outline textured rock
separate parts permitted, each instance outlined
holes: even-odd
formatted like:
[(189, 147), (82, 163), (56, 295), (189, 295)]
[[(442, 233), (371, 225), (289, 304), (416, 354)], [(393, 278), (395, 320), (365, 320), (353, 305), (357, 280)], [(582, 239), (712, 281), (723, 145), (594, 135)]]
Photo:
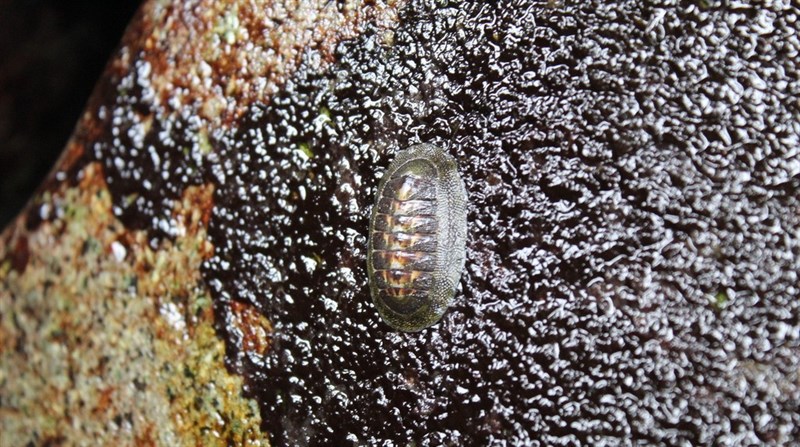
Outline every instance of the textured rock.
[[(800, 155), (800, 44), (797, 7), (788, 2), (720, 5), (714, 2), (411, 2), (404, 4), (322, 2), (281, 8), (271, 4), (235, 7), (208, 1), (185, 7), (149, 2), (111, 65), (50, 188), (87, 177), (87, 169), (101, 169), (112, 200), (111, 210), (125, 227), (148, 241), (132, 251), (168, 252), (187, 235), (174, 209), (194, 187), (211, 195), (207, 223), (195, 232), (212, 248), (199, 250), (200, 289), (210, 294), (228, 370), (243, 377), (244, 407), (257, 403), (262, 426), (276, 445), (783, 445), (800, 438), (800, 292)], [(419, 333), (399, 334), (381, 323), (370, 301), (365, 265), (369, 212), (380, 174), (398, 150), (423, 141), (443, 146), (458, 160), (469, 195), (466, 269), (455, 302), (440, 324)], [(29, 272), (31, 239), (19, 223), (6, 233), (6, 290), (13, 290)], [(28, 210), (27, 231), (36, 234), (60, 221), (68, 221), (45, 193)], [(7, 378), (0, 389), (1, 402), (25, 400)]]
[(256, 402), (241, 397), (242, 379), (222, 369), (224, 345), (215, 334), (211, 301), (199, 277), (199, 264), (212, 253), (205, 232), (213, 186), (187, 188), (182, 199), (176, 203), (173, 214), (180, 236), (161, 245), (157, 251), (150, 249), (145, 232), (128, 230), (111, 214), (111, 200), (98, 163), (84, 166), (80, 182), (74, 187), (60, 187), (47, 194), (49, 206), (59, 218), (41, 224), (35, 231), (25, 232), (21, 225), (6, 232), (6, 243), (15, 253), (0, 269), (0, 412), (0, 445), (54, 445), (87, 443), (101, 445), (208, 445), (220, 440), (240, 445), (264, 445)]

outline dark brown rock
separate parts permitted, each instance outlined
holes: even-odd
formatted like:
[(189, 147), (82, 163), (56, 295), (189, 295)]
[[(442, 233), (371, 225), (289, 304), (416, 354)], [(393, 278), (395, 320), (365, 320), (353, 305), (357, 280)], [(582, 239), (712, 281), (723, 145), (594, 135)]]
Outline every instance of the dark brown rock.
[[(244, 12), (242, 28), (185, 19), (169, 27), (140, 18), (113, 63), (88, 112), (84, 162), (102, 164), (116, 214), (128, 229), (146, 232), (154, 249), (179, 237), (173, 217), (174, 202), (191, 185), (214, 187), (207, 237), (214, 250), (202, 263), (202, 281), (213, 297), (218, 336), (225, 340), (227, 366), (245, 379), (244, 393), (258, 402), (264, 427), (276, 445), (782, 445), (800, 437), (800, 305), (797, 276), (800, 269), (800, 162), (797, 151), (800, 134), (798, 8), (788, 2), (754, 6), (695, 2), (468, 2), (424, 1), (393, 5), (325, 3), (340, 30), (256, 40), (254, 51), (243, 36), (266, 36), (293, 19), (291, 30), (312, 29), (299, 13), (276, 20), (277, 6)], [(466, 272), (452, 308), (438, 325), (416, 334), (396, 333), (380, 321), (369, 298), (365, 262), (369, 213), (380, 175), (398, 150), (422, 142), (440, 145), (457, 159), (469, 196)], [(271, 329), (269, 343), (254, 342), (248, 321)], [(219, 4), (207, 2), (211, 17), (227, 17)], [(255, 65), (255, 54), (279, 58)]]

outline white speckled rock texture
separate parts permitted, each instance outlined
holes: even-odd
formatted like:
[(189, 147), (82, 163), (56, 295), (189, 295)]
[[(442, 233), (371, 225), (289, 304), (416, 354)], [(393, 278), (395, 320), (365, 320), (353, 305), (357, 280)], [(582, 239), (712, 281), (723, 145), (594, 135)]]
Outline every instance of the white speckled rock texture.
[[(607, 2), (509, 1), (319, 2), (317, 11), (292, 2), (241, 2), (238, 9), (208, 0), (182, 10), (167, 2), (148, 2), (145, 17), (161, 17), (132, 28), (103, 78), (49, 191), (80, 180), (89, 167), (100, 170), (114, 218), (158, 253), (186, 237), (174, 210), (190, 187), (207, 191), (200, 234), (208, 248), (188, 270), (213, 304), (215, 335), (225, 345), (225, 377), (241, 380), (241, 406), (259, 408), (249, 423), (267, 433), (274, 445), (730, 445), (788, 445), (800, 438), (800, 288), (800, 101), (800, 9), (789, 1), (746, 3), (646, 1)], [(369, 216), (380, 174), (399, 150), (418, 143), (437, 144), (457, 159), (469, 196), (466, 268), (453, 305), (439, 324), (416, 334), (397, 333), (381, 322), (370, 300), (365, 263)], [(6, 232), (3, 327), (16, 332), (21, 297), (8, 294), (27, 262), (13, 230)], [(16, 227), (34, 233), (70, 216), (59, 215), (51, 193), (39, 195)], [(18, 366), (0, 363), (0, 412), (21, 399), (8, 373)], [(31, 342), (4, 338), (4, 356)]]

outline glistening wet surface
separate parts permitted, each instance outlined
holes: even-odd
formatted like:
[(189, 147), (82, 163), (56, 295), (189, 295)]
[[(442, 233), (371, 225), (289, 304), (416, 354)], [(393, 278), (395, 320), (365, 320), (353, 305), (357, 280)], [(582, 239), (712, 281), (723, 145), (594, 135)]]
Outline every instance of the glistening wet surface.
[[(226, 340), (228, 366), (246, 378), (246, 394), (258, 398), (265, 426), (276, 445), (431, 445), (780, 444), (799, 437), (800, 304), (797, 278), (800, 267), (799, 53), (797, 6), (778, 2), (765, 6), (719, 7), (713, 2), (496, 2), (429, 2), (405, 5), (393, 33), (368, 25), (360, 36), (338, 44), (333, 62), (321, 68), (315, 51), (304, 53), (298, 68), (266, 102), (256, 102), (230, 126), (205, 133), (192, 115), (140, 120), (141, 111), (152, 109), (146, 66), (121, 79), (132, 96), (121, 95), (107, 122), (123, 136), (96, 146), (92, 157), (104, 160), (118, 212), (129, 225), (151, 230), (153, 244), (170, 235), (169, 205), (188, 184), (213, 183), (215, 203), (208, 233), (216, 254), (203, 265), (203, 278), (213, 295), (219, 335)], [(365, 263), (369, 215), (380, 174), (399, 150), (422, 141), (440, 145), (457, 159), (468, 191), (467, 263), (454, 304), (439, 325), (415, 334), (397, 333), (381, 322), (370, 300)], [(253, 308), (272, 322), (271, 348), (263, 355), (247, 349), (247, 333), (237, 324), (242, 308)]]

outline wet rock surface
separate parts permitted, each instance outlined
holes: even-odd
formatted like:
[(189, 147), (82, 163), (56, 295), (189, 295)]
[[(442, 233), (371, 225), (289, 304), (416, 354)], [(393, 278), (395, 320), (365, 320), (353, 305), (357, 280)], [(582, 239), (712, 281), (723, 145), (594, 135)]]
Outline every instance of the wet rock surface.
[[(104, 126), (86, 158), (102, 160), (118, 214), (127, 225), (149, 231), (152, 246), (175, 237), (169, 209), (187, 186), (206, 182), (215, 186), (208, 235), (215, 254), (202, 264), (203, 280), (212, 293), (218, 333), (226, 342), (227, 365), (245, 378), (245, 394), (258, 400), (264, 425), (275, 445), (712, 445), (784, 444), (800, 436), (800, 303), (797, 283), (800, 260), (800, 136), (798, 8), (787, 2), (759, 6), (661, 2), (420, 2), (401, 5), (393, 27), (364, 21), (358, 35), (338, 43), (330, 61), (313, 48), (299, 54), (298, 64), (269, 98), (247, 104), (244, 113), (216, 121), (193, 113), (203, 107), (195, 104), (177, 113), (148, 93), (153, 75), (134, 52), (126, 62), (130, 72), (106, 85), (114, 106), (94, 109)], [(467, 264), (453, 307), (438, 325), (417, 334), (396, 333), (380, 322), (370, 300), (365, 264), (369, 212), (380, 175), (397, 151), (422, 141), (445, 147), (458, 161), (469, 195)], [(249, 322), (261, 316), (271, 322), (268, 347), (251, 331)]]
[[(621, 442), (675, 445), (781, 443), (798, 436), (798, 270), (798, 82), (797, 10), (728, 9), (651, 4), (554, 6), (514, 3), (491, 5), (465, 2), (442, 7), (418, 2), (404, 9), (390, 45), (369, 34), (339, 47), (337, 66), (319, 76), (300, 71), (270, 105), (257, 111), (221, 149), (216, 180), (220, 187), (209, 235), (218, 251), (203, 272), (215, 295), (233, 366), (248, 378), (249, 391), (259, 398), (269, 430), (280, 443), (424, 445), (598, 445)], [(462, 292), (440, 326), (415, 334), (397, 334), (379, 322), (369, 299), (364, 268), (368, 208), (380, 174), (396, 151), (419, 141), (445, 145), (458, 158), (469, 193), (469, 243)], [(227, 300), (248, 302), (274, 322), (273, 349), (264, 357), (247, 355), (236, 332), (227, 330)], [(301, 149), (314, 153), (307, 161)]]

